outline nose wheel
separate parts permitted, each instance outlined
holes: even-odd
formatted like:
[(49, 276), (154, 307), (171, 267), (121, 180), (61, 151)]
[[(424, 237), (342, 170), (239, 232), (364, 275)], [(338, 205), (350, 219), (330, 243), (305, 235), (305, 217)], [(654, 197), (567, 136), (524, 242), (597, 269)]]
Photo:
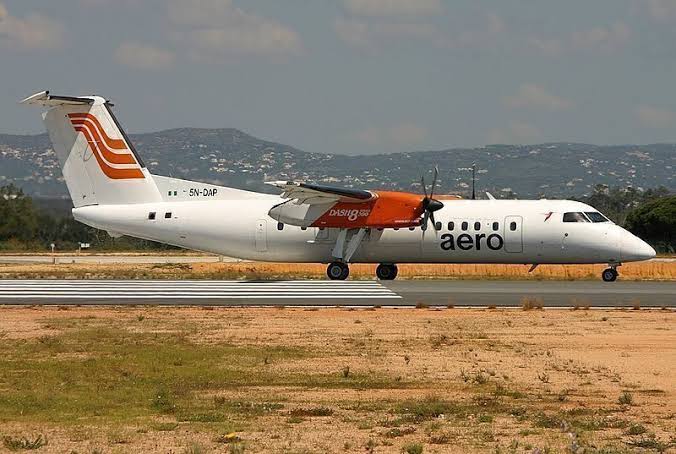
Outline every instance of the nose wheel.
[(333, 262), (328, 265), (327, 270), (327, 276), (332, 280), (346, 280), (349, 275), (349, 267), (346, 263), (340, 262)]
[(606, 269), (602, 272), (602, 280), (605, 282), (612, 282), (616, 281), (619, 274), (618, 273), (616, 269), (611, 267)]
[(393, 280), (397, 277), (398, 269), (395, 264), (379, 264), (376, 270), (376, 275), (378, 279), (383, 280)]

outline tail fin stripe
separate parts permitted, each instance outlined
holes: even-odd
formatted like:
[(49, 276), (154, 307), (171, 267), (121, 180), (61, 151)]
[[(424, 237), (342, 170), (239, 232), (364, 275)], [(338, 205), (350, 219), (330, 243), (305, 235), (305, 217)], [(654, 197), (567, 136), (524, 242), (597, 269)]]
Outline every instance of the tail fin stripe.
[(101, 153), (96, 142), (91, 137), (87, 129), (76, 127), (77, 131), (83, 134), (93, 152), (94, 155), (103, 173), (111, 179), (122, 179), (145, 178), (143, 172), (139, 169), (124, 169), (114, 168), (108, 165), (108, 163), (102, 158)]
[(111, 164), (137, 164), (132, 154), (127, 151), (127, 153), (117, 153), (109, 149), (103, 141), (102, 141), (98, 131), (92, 123), (84, 121), (81, 122), (73, 120), (73, 124), (76, 131), (80, 132), (84, 129), (87, 129), (90, 135), (96, 143), (102, 153), (104, 159)]
[(69, 118), (74, 119), (87, 119), (92, 121), (96, 125), (100, 132), (107, 146), (112, 149), (123, 150), (128, 149), (123, 139), (113, 139), (108, 136), (99, 121), (96, 117), (90, 114), (86, 113), (72, 113), (68, 114)]

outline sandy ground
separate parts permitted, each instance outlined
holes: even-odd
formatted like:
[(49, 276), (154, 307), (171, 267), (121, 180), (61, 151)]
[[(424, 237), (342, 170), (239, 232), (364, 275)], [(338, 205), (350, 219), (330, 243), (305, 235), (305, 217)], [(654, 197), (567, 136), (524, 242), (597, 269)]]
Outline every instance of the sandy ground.
[[(219, 427), (179, 422), (169, 430), (152, 430), (145, 420), (104, 423), (57, 424), (37, 421), (0, 420), (0, 435), (44, 434), (50, 443), (37, 452), (191, 452), (326, 452), (399, 452), (418, 442), (425, 452), (643, 452), (635, 445), (657, 441), (662, 451), (675, 452), (676, 419), (676, 312), (665, 310), (566, 310), (372, 309), (210, 308), (111, 308), (77, 307), (66, 310), (45, 307), (23, 308), (9, 307), (0, 309), (0, 344), (19, 339), (32, 340), (60, 333), (58, 320), (91, 320), (129, 325), (129, 330), (180, 330), (182, 326), (200, 326), (189, 334), (191, 343), (299, 347), (315, 353), (310, 357), (288, 361), (279, 366), (272, 357), (268, 367), (309, 374), (366, 374), (385, 377), (386, 386), (315, 387), (311, 385), (243, 387), (226, 391), (228, 399), (283, 403), (283, 408), (241, 422), (237, 435), (242, 444), (224, 444), (216, 439)], [(434, 401), (451, 402), (464, 410), (414, 419), (401, 418), (407, 403)], [(294, 417), (293, 409), (330, 408), (332, 415)], [(623, 405), (618, 400), (623, 392), (629, 392), (632, 402)], [(630, 435), (631, 426), (644, 427), (645, 434)], [(204, 392), (212, 398), (226, 392), (215, 389)], [(152, 322), (139, 328), (139, 315)], [(163, 416), (156, 421), (173, 422), (172, 416)]]

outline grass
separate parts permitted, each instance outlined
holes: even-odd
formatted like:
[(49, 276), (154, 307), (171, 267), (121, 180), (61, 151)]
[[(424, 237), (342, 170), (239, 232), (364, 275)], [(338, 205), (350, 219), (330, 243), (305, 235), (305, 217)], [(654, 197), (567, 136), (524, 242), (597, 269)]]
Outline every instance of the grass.
[[(349, 388), (396, 387), (402, 385), (394, 380), (374, 374), (351, 374), (347, 379), (338, 374), (326, 373), (311, 374), (284, 372), (284, 362), (312, 357), (313, 353), (299, 348), (232, 345), (226, 343), (200, 344), (190, 341), (187, 332), (134, 332), (115, 325), (98, 326), (96, 320), (79, 320), (62, 324), (63, 333), (30, 340), (3, 340), (3, 354), (0, 358), (0, 382), (5, 390), (0, 394), (0, 419), (23, 420), (67, 423), (83, 418), (112, 421), (127, 421), (133, 418), (167, 415), (182, 421), (211, 423), (225, 421), (231, 415), (257, 416), (278, 410), (283, 406), (277, 403), (225, 401), (218, 405), (218, 401), (201, 397), (211, 390), (233, 390), (245, 386), (301, 386), (325, 388)], [(282, 369), (274, 372), (264, 365), (263, 358), (272, 356)], [(311, 408), (308, 413), (322, 413), (323, 409)]]
[(521, 305), (522, 309), (527, 311), (530, 310), (535, 310), (535, 309), (539, 310), (543, 309), (544, 305), (542, 298), (536, 297), (523, 297), (521, 300)]
[[(245, 279), (268, 280), (291, 279), (325, 279), (325, 265), (320, 264), (245, 262), (241, 263), (147, 264), (12, 264), (0, 266), (0, 278), (28, 278), (153, 279)], [(598, 280), (604, 265), (542, 265), (530, 274), (527, 266), (519, 265), (479, 264), (401, 264), (399, 268), (399, 277), (406, 279), (483, 279), (538, 280)], [(639, 262), (625, 264), (621, 270), (622, 280), (676, 280), (676, 262)], [(367, 264), (352, 264), (350, 273), (351, 279), (373, 279), (375, 274), (375, 265)]]

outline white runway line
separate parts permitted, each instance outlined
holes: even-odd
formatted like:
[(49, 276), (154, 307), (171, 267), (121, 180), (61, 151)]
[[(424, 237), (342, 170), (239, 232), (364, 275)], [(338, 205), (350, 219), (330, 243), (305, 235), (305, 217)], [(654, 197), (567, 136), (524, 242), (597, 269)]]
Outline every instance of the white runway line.
[(8, 280), (0, 282), (0, 299), (6, 300), (17, 299), (184, 299), (364, 299), (402, 299), (399, 295), (376, 281), (353, 281), (343, 282), (321, 281), (270, 281), (262, 282), (240, 281), (137, 281), (39, 280)]

